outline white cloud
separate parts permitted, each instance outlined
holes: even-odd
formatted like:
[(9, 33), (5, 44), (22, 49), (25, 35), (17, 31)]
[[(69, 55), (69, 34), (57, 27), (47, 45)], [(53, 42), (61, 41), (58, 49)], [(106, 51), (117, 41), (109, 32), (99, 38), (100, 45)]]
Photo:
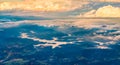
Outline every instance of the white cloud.
[[(94, 28), (102, 28), (106, 30), (109, 30), (119, 28), (120, 23), (119, 22), (120, 19), (113, 19), (115, 20), (111, 19), (83, 19), (75, 20), (77, 19), (73, 20), (75, 19), (69, 20), (64, 20), (66, 19), (62, 20), (56, 19), (58, 20), (33, 20), (35, 21), (31, 20), (27, 20), (14, 22), (0, 22), (0, 28), (5, 28), (16, 27), (22, 25), (23, 25), (27, 24), (25, 25), (29, 24), (34, 25), (32, 24), (46, 27), (52, 27), (57, 26), (61, 27), (68, 26), (76, 26), (76, 27), (89, 29)], [(102, 27), (102, 26), (106, 26), (107, 27)], [(110, 25), (113, 24), (115, 25)]]
[(83, 14), (79, 14), (81, 15), (77, 17), (120, 17), (120, 7), (116, 7), (109, 5), (107, 6), (101, 7), (96, 10), (92, 10)]
[(23, 38), (27, 38), (28, 37), (27, 33), (22, 33), (20, 37)]
[(112, 49), (107, 46), (103, 46), (99, 45), (97, 46), (96, 47), (96, 48), (101, 49)]
[[(118, 18), (116, 22), (115, 18), (114, 20), (95, 19), (83, 19), (81, 20), (76, 21), (64, 20), (65, 21), (61, 20), (50, 20), (46, 21), (48, 20), (44, 21), (43, 20), (41, 21), (24, 21), (14, 22), (1, 24), (0, 27), (2, 26), (9, 25), (8, 27), (17, 26), (24, 24), (36, 24), (36, 25), (48, 27), (53, 26), (59, 26), (61, 28), (61, 27), (65, 29), (60, 29), (58, 30), (61, 32), (68, 30), (68, 27), (65, 27), (66, 25), (69, 26), (67, 25), (71, 26), (75, 26), (79, 28), (83, 28), (88, 29), (98, 28), (100, 30), (98, 30), (94, 32), (93, 31), (93, 36), (85, 36), (81, 38), (76, 39), (77, 41), (77, 43), (80, 39), (80, 43), (82, 41), (87, 41), (85, 40), (90, 41), (96, 43), (97, 46), (94, 48), (106, 49), (108, 49), (106, 48), (110, 45), (113, 45), (117, 43), (120, 39), (120, 35), (116, 35), (119, 34), (120, 26), (119, 26), (120, 24)], [(27, 33), (22, 33), (20, 37), (21, 38), (29, 39), (34, 41), (43, 42), (46, 44), (37, 44), (33, 46), (36, 47), (46, 47), (51, 46), (53, 48), (60, 47), (62, 45), (70, 44), (74, 44), (74, 42), (76, 42), (76, 41), (73, 41), (72, 40), (69, 42), (58, 41), (60, 40), (58, 39), (53, 37), (53, 39), (51, 40), (42, 39), (34, 37), (29, 36)], [(106, 31), (110, 30), (114, 30), (112, 29), (117, 30), (119, 31), (107, 33), (108, 35), (109, 36), (102, 34), (98, 34), (96, 33), (100, 33), (102, 32), (106, 34)], [(29, 31), (33, 34), (35, 34), (35, 32), (33, 31)], [(71, 37), (73, 35), (69, 34), (67, 35)]]
[(54, 40), (49, 40), (37, 38), (33, 37), (28, 37), (30, 36), (26, 34), (28, 33), (21, 33), (20, 39), (21, 38), (30, 39), (31, 40), (40, 42), (44, 42), (46, 44), (38, 44), (33, 46), (36, 47), (44, 47), (51, 46), (53, 48), (60, 47), (60, 45), (73, 44), (72, 42), (65, 42), (55, 41), (58, 39), (54, 38), (52, 39)]

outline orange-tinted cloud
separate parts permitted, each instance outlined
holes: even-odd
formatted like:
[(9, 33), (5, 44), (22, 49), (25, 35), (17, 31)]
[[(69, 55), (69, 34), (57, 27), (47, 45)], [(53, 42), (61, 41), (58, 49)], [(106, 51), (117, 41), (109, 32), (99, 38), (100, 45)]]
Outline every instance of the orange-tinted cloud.
[(106, 6), (99, 8), (96, 10), (92, 10), (83, 14), (82, 14), (78, 17), (82, 17), (80, 16), (85, 17), (120, 17), (120, 7), (114, 7), (110, 5), (109, 5), (107, 6)]
[(120, 0), (97, 0), (95, 1), (106, 2), (120, 2)]
[(39, 11), (66, 11), (73, 10), (77, 8), (81, 7), (86, 4), (88, 4), (88, 2), (79, 2), (72, 0), (25, 0), (21, 2), (1, 2), (0, 5), (0, 10), (14, 10), (12, 9), (19, 10), (24, 10)]

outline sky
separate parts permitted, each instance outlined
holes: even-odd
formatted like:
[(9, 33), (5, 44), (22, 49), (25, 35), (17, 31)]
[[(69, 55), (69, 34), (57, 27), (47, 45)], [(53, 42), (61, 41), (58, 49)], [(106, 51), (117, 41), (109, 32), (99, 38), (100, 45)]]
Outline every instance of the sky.
[(0, 13), (3, 14), (7, 14), (11, 15), (9, 14), (20, 15), (18, 16), (23, 15), (30, 16), (34, 15), (35, 16), (52, 17), (54, 18), (55, 17), (120, 17), (120, 0), (0, 0)]

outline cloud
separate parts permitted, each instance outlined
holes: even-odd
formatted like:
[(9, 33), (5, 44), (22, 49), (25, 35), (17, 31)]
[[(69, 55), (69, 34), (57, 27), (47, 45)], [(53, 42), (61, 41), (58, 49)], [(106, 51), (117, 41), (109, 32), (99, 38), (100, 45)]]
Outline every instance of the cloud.
[(81, 7), (86, 4), (88, 4), (88, 2), (80, 2), (72, 0), (23, 0), (25, 1), (17, 2), (1, 2), (0, 5), (0, 10), (23, 10), (38, 11), (66, 11), (73, 10), (77, 8)]
[[(67, 27), (65, 26), (64, 25), (67, 24), (71, 26), (73, 26), (75, 24), (80, 24), (75, 26), (79, 27), (78, 28), (78, 29), (85, 28), (83, 29), (88, 29), (88, 30), (93, 29), (97, 27), (98, 30), (95, 31), (91, 33), (88, 33), (88, 35), (86, 35), (81, 38), (76, 39), (72, 40), (71, 40), (68, 42), (61, 41), (57, 38), (52, 37), (54, 38), (51, 40), (37, 38), (34, 36), (35, 37), (31, 37), (31, 35), (26, 34), (28, 33), (21, 33), (20, 38), (34, 40), (32, 41), (42, 42), (46, 44), (38, 44), (34, 45), (35, 49), (37, 47), (46, 47), (51, 46), (53, 48), (60, 47), (62, 45), (70, 44), (74, 44), (76, 42), (81, 41), (79, 42), (89, 41), (95, 43), (96, 43), (95, 48), (106, 49), (110, 49), (109, 46), (109, 45), (113, 45), (117, 43), (120, 39), (120, 35), (117, 34), (119, 34), (119, 30), (120, 26), (119, 28), (120, 23), (119, 22), (115, 24), (114, 24), (108, 20), (108, 21), (104, 22), (106, 21), (102, 22), (102, 20), (99, 20), (99, 22), (93, 21), (92, 20), (88, 22), (84, 22), (85, 20), (84, 21), (83, 20), (79, 21), (74, 22), (74, 21), (70, 23), (70, 20), (69, 23), (66, 21), (65, 21), (63, 26), (62, 24), (57, 26), (59, 26), (59, 28), (63, 27), (61, 28), (64, 28), (64, 30), (61, 29), (57, 29), (57, 31), (59, 30), (61, 32), (66, 31), (69, 29), (67, 25)], [(56, 23), (57, 25), (60, 21), (59, 20), (57, 24), (54, 20), (53, 24), (52, 22), (48, 24), (46, 20), (46, 22), (44, 21), (45, 22), (41, 21), (44, 23), (37, 23), (36, 21), (36, 24), (43, 26), (48, 26), (50, 25), (55, 26)], [(106, 34), (106, 31), (109, 31), (114, 29), (114, 30), (118, 30), (113, 32), (107, 32)], [(72, 35), (68, 34), (68, 33), (67, 31), (68, 37), (67, 35), (66, 37), (68, 38), (69, 36), (72, 37)], [(102, 27), (102, 26), (106, 23), (105, 27)], [(64, 35), (64, 38), (61, 39), (66, 39)], [(110, 23), (108, 24), (107, 24), (106, 22), (108, 22)], [(48, 22), (50, 22), (49, 20)], [(70, 32), (72, 31), (68, 31)], [(92, 33), (92, 37), (91, 35)], [(89, 26), (89, 29), (88, 28)], [(104, 34), (101, 34), (102, 33)]]
[(106, 2), (120, 2), (120, 0), (97, 0), (95, 1)]
[(23, 1), (21, 0), (0, 0), (1, 2), (5, 1), (3, 2), (8, 1)]
[(77, 0), (75, 1), (79, 1), (86, 2), (84, 1), (91, 2), (120, 2), (120, 0)]
[[(46, 20), (33, 21), (34, 20), (29, 21), (25, 20), (27, 21), (10, 22), (1, 22), (0, 24), (0, 28), (3, 29), (4, 32), (4, 26), (6, 28), (12, 27), (16, 27), (23, 24), (24, 25), (28, 24), (31, 25), (35, 25), (48, 27), (52, 27), (57, 26), (58, 28), (56, 30), (63, 33), (67, 33), (68, 35), (68, 36), (65, 36), (61, 39), (66, 39), (65, 37), (67, 37), (68, 38), (69, 35), (71, 38), (72, 35), (68, 33), (68, 32), (69, 27), (68, 29), (69, 25), (71, 27), (75, 27), (79, 29), (83, 28), (88, 30), (92, 29), (96, 28), (94, 29), (99, 29), (93, 32), (87, 33), (89, 34), (84, 36), (84, 37), (68, 41), (68, 42), (61, 41), (57, 38), (52, 37), (54, 38), (51, 40), (37, 38), (35, 35), (33, 38), (33, 36), (35, 33), (35, 31), (29, 31), (33, 34), (32, 36), (27, 34), (28, 33), (21, 33), (20, 38), (27, 39), (39, 42), (42, 42), (46, 44), (37, 44), (33, 46), (36, 47), (47, 47), (49, 46), (53, 48), (60, 47), (62, 45), (70, 44), (74, 44), (75, 42), (82, 41), (90, 41), (96, 43), (97, 47), (96, 45), (96, 48), (105, 49), (107, 49), (106, 45), (107, 46), (112, 45), (117, 43), (120, 39), (119, 30), (120, 30), (120, 26), (119, 19), (109, 20), (108, 19), (106, 20), (100, 19), (102, 20), (98, 19), (83, 19), (76, 21), (75, 19), (75, 22), (72, 18), (72, 20), (48, 20), (44, 21)], [(114, 29), (115, 30), (116, 30), (118, 31), (108, 32)], [(74, 32), (74, 30), (70, 30), (72, 31), (69, 31), (70, 33)], [(1, 28), (2, 26), (3, 28)], [(92, 31), (94, 30), (90, 30)], [(91, 35), (92, 33), (92, 37)], [(102, 33), (104, 34), (101, 34)]]
[(79, 17), (120, 17), (120, 7), (114, 7), (110, 5), (106, 6), (99, 8), (96, 10), (92, 10), (83, 14), (80, 14)]
[[(55, 20), (28, 20), (13, 22), (15, 21), (11, 22), (0, 22), (0, 28), (6, 28), (17, 27), (22, 25), (26, 25), (30, 24), (31, 25), (35, 25), (47, 27), (52, 27), (57, 26), (61, 27), (68, 26), (75, 26), (76, 27), (89, 29), (96, 28), (104, 28), (105, 30), (108, 29), (109, 29), (109, 30), (118, 28), (120, 24), (119, 21), (120, 19), (78, 19), (80, 20), (73, 19), (69, 20), (61, 19), (63, 20), (59, 19), (61, 20), (57, 19)], [(110, 25), (113, 24), (115, 25)]]
[(65, 42), (55, 41), (58, 39), (54, 38), (52, 39), (54, 40), (49, 40), (37, 38), (33, 37), (28, 37), (30, 36), (26, 34), (28, 33), (21, 33), (20, 39), (21, 38), (25, 39), (23, 38), (33, 40), (34, 41), (43, 42), (46, 44), (38, 44), (33, 46), (36, 47), (44, 47), (51, 46), (53, 48), (60, 47), (60, 45), (73, 44), (72, 42)]

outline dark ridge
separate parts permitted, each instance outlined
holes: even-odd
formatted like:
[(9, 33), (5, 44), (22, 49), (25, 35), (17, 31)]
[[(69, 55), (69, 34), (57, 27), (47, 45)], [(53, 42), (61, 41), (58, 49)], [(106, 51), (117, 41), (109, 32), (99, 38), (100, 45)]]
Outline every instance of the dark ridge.
[(7, 20), (12, 21), (16, 21), (29, 20), (52, 20), (49, 18), (40, 17), (32, 16), (18, 16), (6, 15), (0, 15), (0, 21), (7, 22), (9, 21)]

